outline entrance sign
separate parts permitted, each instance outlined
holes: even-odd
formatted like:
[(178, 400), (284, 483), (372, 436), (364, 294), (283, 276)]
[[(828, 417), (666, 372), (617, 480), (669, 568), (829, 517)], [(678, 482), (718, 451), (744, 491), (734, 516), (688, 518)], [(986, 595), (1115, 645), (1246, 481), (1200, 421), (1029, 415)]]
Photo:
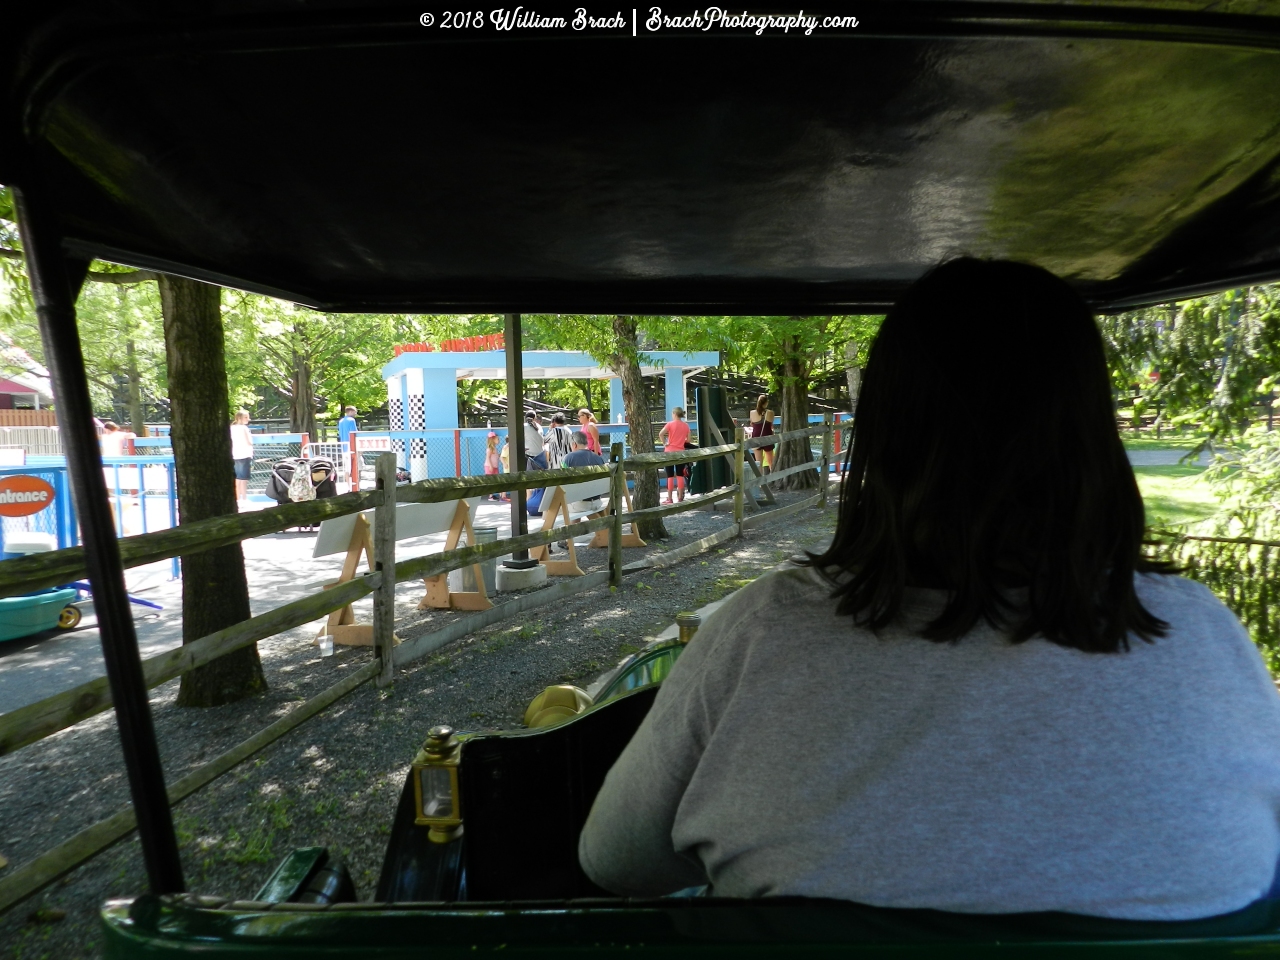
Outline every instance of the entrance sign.
[(38, 477), (27, 475), (18, 475), (0, 479), (0, 516), (11, 517), (21, 517), (35, 514), (52, 505), (55, 498), (55, 491), (52, 485)]

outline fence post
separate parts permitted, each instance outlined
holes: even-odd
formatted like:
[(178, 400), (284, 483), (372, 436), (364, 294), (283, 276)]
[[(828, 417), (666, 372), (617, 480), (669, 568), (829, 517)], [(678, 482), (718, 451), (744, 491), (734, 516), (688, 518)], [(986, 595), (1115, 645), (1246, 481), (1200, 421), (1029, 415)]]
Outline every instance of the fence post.
[(460, 478), (464, 476), (462, 458), (460, 429), (455, 427), (454, 432), (455, 463), (456, 477)]
[(375, 509), (373, 546), (375, 570), (382, 571), (382, 581), (373, 593), (373, 636), (376, 656), (380, 659), (381, 667), (376, 683), (380, 688), (389, 685), (394, 679), (393, 651), (394, 645), (395, 551), (396, 529), (396, 466), (394, 453), (383, 453), (378, 456), (376, 467), (376, 488), (383, 491), (384, 497)]
[(610, 463), (614, 469), (610, 477), (610, 505), (613, 515), (613, 523), (610, 529), (609, 554), (610, 584), (614, 587), (620, 587), (622, 582), (622, 524), (621, 520), (625, 506), (626, 479), (623, 464), (623, 442), (611, 443)]
[(830, 481), (831, 454), (833, 438), (833, 413), (824, 413), (824, 426), (820, 480), (821, 508), (826, 509), (828, 505), (828, 492)]
[(734, 441), (736, 445), (734, 456), (734, 471), (736, 487), (734, 497), (733, 515), (735, 524), (741, 525), (744, 515), (745, 481), (744, 469), (745, 465), (745, 440), (744, 429), (740, 426), (735, 429)]

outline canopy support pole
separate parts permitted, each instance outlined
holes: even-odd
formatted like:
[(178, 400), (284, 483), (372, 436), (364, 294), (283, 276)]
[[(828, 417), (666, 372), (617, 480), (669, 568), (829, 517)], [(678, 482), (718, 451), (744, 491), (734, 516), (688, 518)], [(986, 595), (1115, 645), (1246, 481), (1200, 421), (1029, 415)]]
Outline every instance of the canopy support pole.
[[(526, 450), (524, 434), (522, 331), (520, 314), (504, 314), (504, 332), (506, 367), (509, 458), (512, 474), (524, 471), (526, 463)], [(527, 535), (526, 490), (513, 491), (511, 499), (511, 536), (515, 537)], [(514, 550), (511, 560), (504, 561), (504, 566), (517, 569), (527, 569), (537, 566), (537, 561), (530, 558), (528, 549)]]
[(151, 892), (158, 895), (184, 891), (182, 870), (137, 642), (101, 460), (75, 312), (75, 297), (86, 275), (88, 263), (67, 264), (52, 210), (24, 190), (13, 188), (19, 224), (47, 364), (51, 372), (59, 424), (84, 543), (86, 560), (104, 657)]

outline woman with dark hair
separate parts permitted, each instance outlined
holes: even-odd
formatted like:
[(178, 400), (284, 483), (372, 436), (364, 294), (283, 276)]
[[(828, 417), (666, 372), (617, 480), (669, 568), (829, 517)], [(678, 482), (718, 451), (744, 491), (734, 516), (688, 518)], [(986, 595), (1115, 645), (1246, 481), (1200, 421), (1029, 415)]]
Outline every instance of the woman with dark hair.
[[(749, 412), (749, 435), (753, 438), (773, 435), (773, 422), (774, 414), (772, 410), (768, 409), (768, 394), (761, 394), (754, 409)], [(760, 458), (762, 471), (765, 475), (771, 472), (773, 460), (774, 444), (756, 448)]]
[[(988, 913), (1054, 910), (1133, 919), (1182, 919), (1227, 913), (1273, 893), (1280, 848), (1280, 696), (1238, 620), (1205, 588), (1142, 557), (1143, 504), (1114, 424), (1101, 337), (1086, 305), (1068, 285), (1036, 266), (962, 259), (941, 266), (911, 286), (885, 319), (866, 368), (836, 535), (828, 551), (761, 577), (711, 616), (664, 682), (651, 711), (605, 781), (579, 841), (582, 866), (597, 883), (620, 894), (654, 895), (708, 882), (716, 895), (835, 897), (877, 905)], [(1036, 387), (1041, 421), (1034, 430), (1008, 421), (1030, 371), (1050, 371)]]

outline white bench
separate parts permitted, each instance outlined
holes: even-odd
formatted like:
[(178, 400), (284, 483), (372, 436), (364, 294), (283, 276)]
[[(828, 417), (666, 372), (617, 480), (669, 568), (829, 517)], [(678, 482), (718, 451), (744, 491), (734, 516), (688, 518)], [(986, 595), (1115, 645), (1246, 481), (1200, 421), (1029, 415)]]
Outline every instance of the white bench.
[[(475, 537), (471, 522), (471, 512), (479, 505), (481, 497), (466, 500), (426, 503), (397, 504), (395, 540), (400, 541), (446, 532), (445, 552), (456, 547), (463, 531), (467, 533), (467, 544), (475, 544)], [(361, 512), (323, 521), (313, 550), (313, 558), (347, 552), (339, 579), (325, 588), (354, 579), (363, 552), (369, 569), (373, 570), (374, 558), (371, 528), (375, 510)], [(477, 563), (473, 568), (478, 590), (452, 592), (448, 589), (447, 573), (424, 579), (427, 592), (417, 609), (448, 608), (467, 610), (484, 610), (492, 606), (487, 596), (480, 568)], [(330, 614), (323, 632), (333, 635), (335, 643), (350, 645), (372, 645), (372, 625), (356, 625), (352, 609), (349, 605)]]
[[(601, 478), (547, 488), (543, 498), (543, 531), (582, 520), (605, 516), (609, 506), (610, 478)], [(564, 576), (580, 576), (585, 575), (576, 562), (576, 544), (571, 537), (567, 541), (569, 560), (552, 560), (548, 544), (530, 551), (530, 557), (539, 561), (545, 566), (549, 575)], [(608, 547), (610, 530), (602, 529), (596, 532), (589, 546), (596, 547)], [(646, 546), (634, 531), (623, 536), (623, 546)], [(624, 494), (626, 509), (630, 509), (630, 494)]]

